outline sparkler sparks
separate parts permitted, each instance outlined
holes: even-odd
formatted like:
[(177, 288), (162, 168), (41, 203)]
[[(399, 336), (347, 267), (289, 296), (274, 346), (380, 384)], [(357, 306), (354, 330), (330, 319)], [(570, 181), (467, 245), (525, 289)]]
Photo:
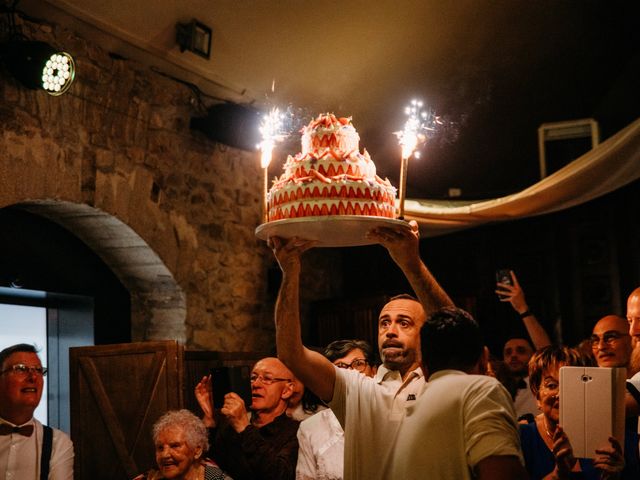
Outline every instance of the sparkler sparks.
[(271, 162), (273, 150), (276, 144), (284, 139), (286, 135), (283, 129), (285, 115), (280, 112), (278, 108), (273, 108), (268, 114), (263, 117), (259, 130), (262, 137), (261, 143), (257, 146), (261, 151), (261, 164), (262, 168), (267, 168)]
[(409, 117), (406, 122), (403, 130), (395, 133), (399, 139), (399, 143), (402, 148), (402, 158), (408, 158), (413, 154), (417, 159), (421, 155), (415, 151), (418, 145), (423, 142), (435, 132), (437, 125), (442, 124), (442, 122), (432, 109), (424, 110), (424, 103), (420, 100), (414, 99), (405, 109), (405, 114)]

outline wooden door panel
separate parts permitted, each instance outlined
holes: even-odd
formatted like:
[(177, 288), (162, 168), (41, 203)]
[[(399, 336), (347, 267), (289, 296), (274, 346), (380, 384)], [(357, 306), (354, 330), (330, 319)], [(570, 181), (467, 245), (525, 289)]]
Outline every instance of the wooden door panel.
[(76, 479), (109, 479), (130, 478), (154, 466), (154, 450), (150, 432), (152, 424), (167, 410), (181, 408), (183, 403), (182, 392), (182, 348), (174, 341), (166, 341), (74, 348), (70, 350), (71, 378), (71, 430), (76, 452)]

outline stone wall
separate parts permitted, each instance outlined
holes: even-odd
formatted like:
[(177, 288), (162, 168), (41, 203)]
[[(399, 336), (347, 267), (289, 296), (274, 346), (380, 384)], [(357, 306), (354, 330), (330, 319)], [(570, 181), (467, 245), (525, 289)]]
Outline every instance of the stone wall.
[[(262, 177), (257, 153), (242, 151), (218, 144), (189, 128), (190, 117), (203, 114), (197, 94), (186, 85), (133, 62), (112, 55), (61, 26), (19, 21), (25, 34), (32, 39), (44, 40), (73, 54), (77, 64), (77, 78), (69, 92), (57, 98), (40, 91), (27, 90), (3, 70), (0, 74), (0, 207), (28, 202), (88, 206), (115, 218), (130, 227), (167, 268), (184, 296), (186, 314), (175, 308), (156, 312), (132, 312), (133, 340), (179, 337), (188, 347), (224, 351), (270, 350), (273, 346), (273, 295), (267, 291), (267, 270), (275, 264), (269, 251), (253, 234), (260, 221)], [(307, 300), (331, 294), (331, 283), (319, 283), (306, 292)], [(184, 334), (163, 331), (164, 322), (175, 324), (179, 315), (186, 316)], [(132, 299), (141, 296), (140, 292), (131, 291)], [(101, 245), (91, 245), (99, 254)]]

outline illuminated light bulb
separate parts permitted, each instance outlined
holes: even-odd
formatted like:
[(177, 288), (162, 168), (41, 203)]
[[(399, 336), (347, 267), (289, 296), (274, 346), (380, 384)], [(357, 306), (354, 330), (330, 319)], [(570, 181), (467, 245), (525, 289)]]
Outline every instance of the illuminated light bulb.
[(67, 91), (73, 81), (75, 74), (75, 65), (71, 56), (65, 53), (54, 53), (46, 63), (43, 72), (43, 80), (42, 87), (50, 94), (55, 95), (59, 95)]

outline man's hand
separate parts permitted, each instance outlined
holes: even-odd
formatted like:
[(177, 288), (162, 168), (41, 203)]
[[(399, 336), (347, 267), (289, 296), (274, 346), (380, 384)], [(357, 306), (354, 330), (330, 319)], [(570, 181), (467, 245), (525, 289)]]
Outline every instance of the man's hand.
[(292, 273), (300, 271), (302, 253), (316, 245), (318, 241), (312, 241), (293, 237), (289, 239), (284, 239), (276, 236), (267, 238), (267, 244), (272, 250), (278, 262), (283, 273)]
[(494, 292), (498, 295), (501, 302), (509, 302), (517, 313), (521, 314), (528, 310), (528, 306), (525, 299), (524, 293), (520, 285), (514, 272), (510, 271), (511, 276), (513, 280), (514, 285), (510, 285), (505, 283), (497, 283), (497, 288)]
[(195, 396), (204, 414), (203, 421), (208, 428), (212, 428), (216, 426), (213, 404), (213, 397), (211, 375), (203, 377), (199, 383), (195, 386)]
[(225, 395), (224, 404), (220, 411), (228, 420), (234, 430), (239, 433), (243, 431), (249, 424), (247, 412), (243, 399), (235, 393), (231, 392)]
[(415, 264), (419, 261), (419, 230), (417, 222), (413, 220), (406, 224), (401, 224), (391, 227), (378, 227), (373, 229), (367, 233), (367, 238), (371, 239), (379, 243), (387, 249), (391, 257), (401, 268)]

